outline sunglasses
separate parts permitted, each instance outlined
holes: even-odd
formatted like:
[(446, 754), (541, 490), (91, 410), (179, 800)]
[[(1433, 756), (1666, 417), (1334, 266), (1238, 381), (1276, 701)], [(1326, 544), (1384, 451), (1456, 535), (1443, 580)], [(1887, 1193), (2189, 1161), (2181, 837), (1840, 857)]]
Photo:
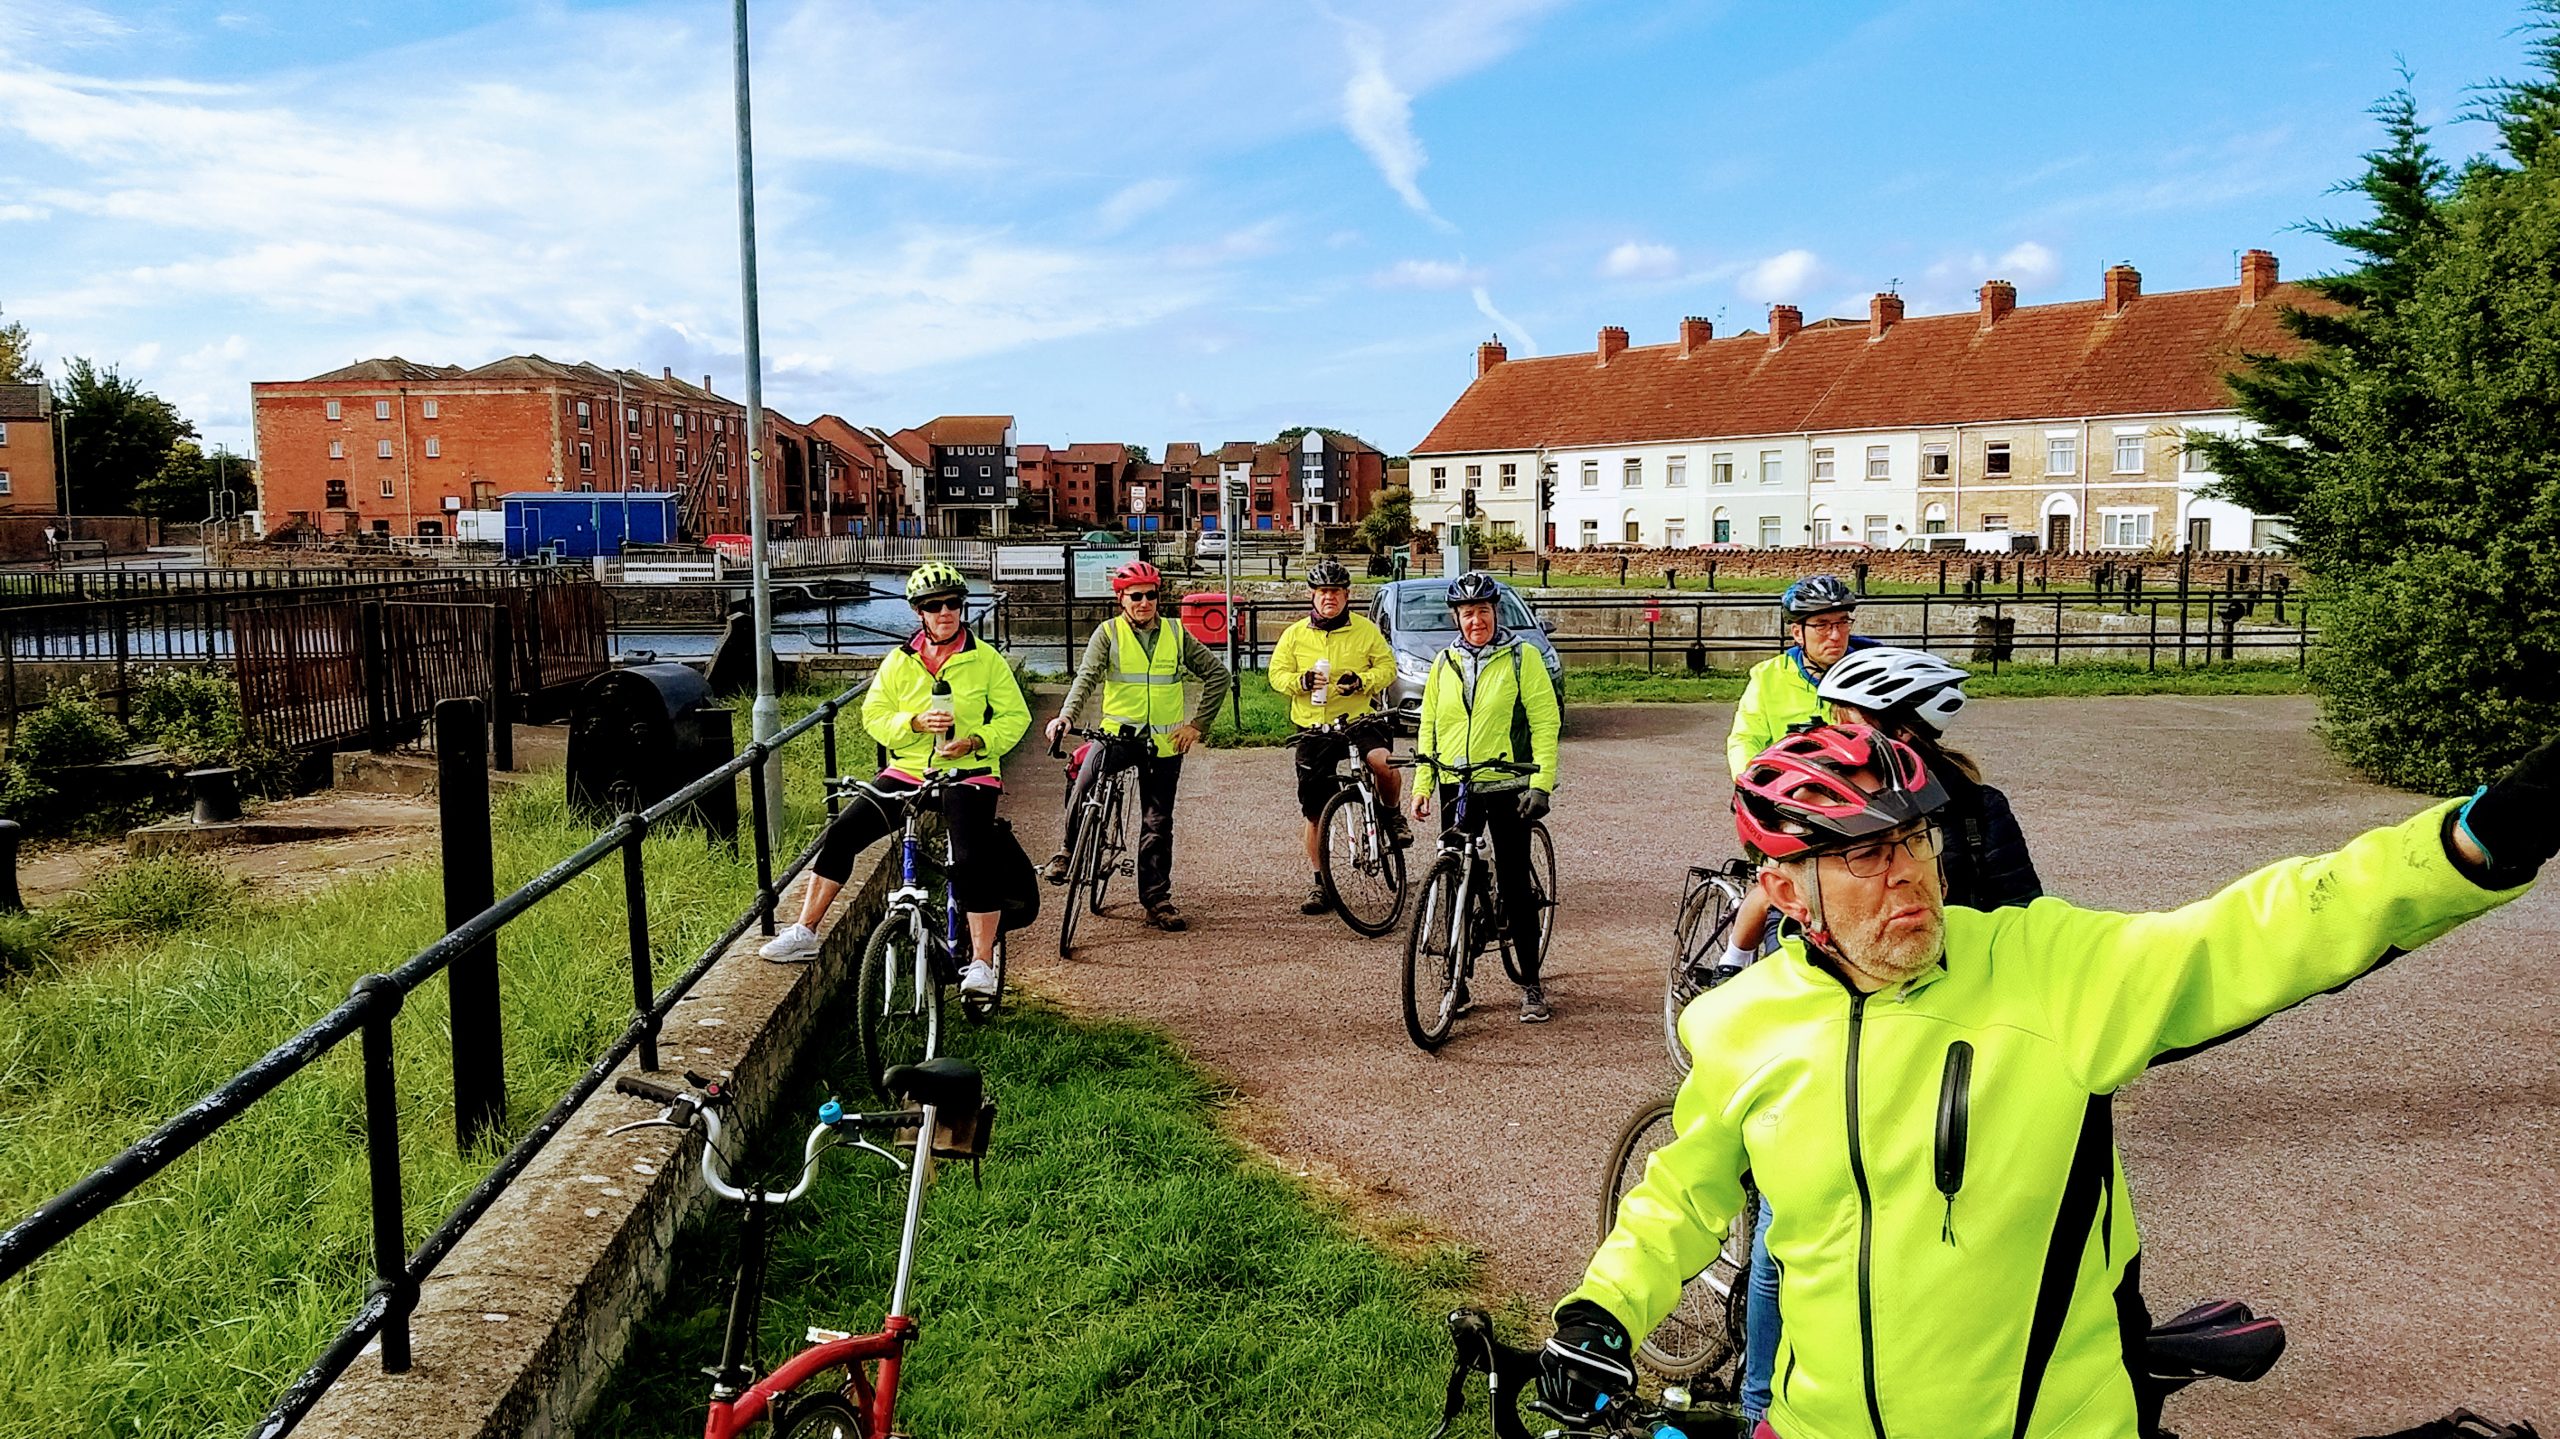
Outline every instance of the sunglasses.
[(949, 596), (921, 600), (915, 603), (914, 608), (921, 614), (932, 614), (965, 608), (965, 598)]
[(1133, 590), (1123, 592), (1123, 598), (1132, 603), (1153, 603), (1159, 600), (1159, 592), (1155, 590)]

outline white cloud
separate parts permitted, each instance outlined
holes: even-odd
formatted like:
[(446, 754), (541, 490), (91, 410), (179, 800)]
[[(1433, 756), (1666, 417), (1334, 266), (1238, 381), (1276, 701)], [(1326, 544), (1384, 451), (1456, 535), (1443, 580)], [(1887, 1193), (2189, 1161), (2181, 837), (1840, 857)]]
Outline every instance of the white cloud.
[(12, 203), (0, 205), (0, 223), (41, 221), (50, 217), (51, 211), (46, 207), (34, 205)]
[(1605, 279), (1661, 279), (1677, 273), (1680, 255), (1672, 246), (1628, 241), (1615, 246), (1600, 263), (1599, 274)]
[(1448, 289), (1477, 284), (1484, 278), (1484, 272), (1461, 261), (1406, 259), (1373, 277), (1373, 282), (1382, 288)]
[(1343, 118), (1346, 129), (1409, 209), (1443, 228), (1453, 228), (1433, 211), (1417, 182), (1428, 156), (1412, 127), (1410, 97), (1386, 72), (1382, 44), (1376, 32), (1360, 25), (1346, 28), (1345, 42), (1351, 61), (1351, 72), (1343, 90)]
[(1799, 295), (1826, 272), (1815, 252), (1798, 247), (1770, 257), (1750, 268), (1743, 278), (1742, 287), (1746, 298), (1775, 302), (1788, 301)]
[(1540, 352), (1537, 344), (1530, 335), (1495, 306), (1486, 288), (1480, 285), (1473, 288), (1472, 297), (1477, 310), (1513, 341), (1523, 353), (1523, 357), (1534, 357)]
[(1272, 218), (1229, 230), (1206, 243), (1177, 246), (1166, 252), (1168, 260), (1181, 266), (1194, 267), (1262, 257), (1276, 252), (1281, 246), (1282, 220)]
[(1994, 264), (1998, 277), (2011, 279), (2022, 286), (2039, 286), (2053, 280), (2059, 273), (2059, 260), (2051, 249), (2034, 241), (2024, 241), (2002, 254)]
[(1181, 189), (1181, 182), (1168, 177), (1156, 177), (1129, 184), (1113, 194), (1097, 210), (1097, 219), (1106, 234), (1116, 233), (1170, 202)]

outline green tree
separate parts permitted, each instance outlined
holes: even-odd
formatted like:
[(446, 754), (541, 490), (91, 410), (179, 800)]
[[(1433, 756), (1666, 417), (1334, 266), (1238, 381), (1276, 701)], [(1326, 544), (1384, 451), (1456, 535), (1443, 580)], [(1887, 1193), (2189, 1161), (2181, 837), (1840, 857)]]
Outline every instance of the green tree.
[(0, 383), (25, 384), (42, 383), (43, 375), (29, 349), (28, 334), (24, 324), (16, 322), (0, 322)]
[(1361, 521), (1356, 532), (1357, 541), (1372, 553), (1384, 553), (1389, 547), (1409, 542), (1413, 531), (1412, 494), (1409, 488), (1392, 487), (1381, 490), (1369, 512)]
[(160, 471), (137, 487), (134, 498), (136, 512), (184, 522), (202, 521), (212, 515), (219, 490), (228, 489), (236, 495), (235, 503), (241, 512), (255, 508), (255, 464), (245, 457), (206, 452), (195, 440), (180, 438), (173, 445)]
[(2321, 228), (2361, 257), (2356, 268), (2317, 284), (2330, 312), (2290, 320), (2310, 348), (2290, 362), (2257, 361), (2234, 382), (2240, 410), (2270, 432), (2254, 443), (2208, 447), (2245, 503), (2294, 515), (2297, 554), (2332, 599), (2318, 668), (2325, 732), (2347, 761), (2386, 781), (2446, 794), (2491, 776), (2546, 734), (2560, 699), (2560, 455), (2551, 438), (2560, 428), (2560, 0), (2540, 0), (2528, 25), (2536, 77), (2483, 89), (2480, 111), (2501, 133), (2500, 150), (2450, 175), (2429, 153), (2405, 91), (2375, 107), (2390, 137), (2354, 185), (2375, 207), (2370, 222)]
[(113, 366), (99, 368), (86, 358), (73, 358), (56, 390), (57, 403), (69, 412), (64, 422), (71, 491), (66, 501), (80, 513), (99, 514), (133, 513), (139, 493), (164, 472), (179, 441), (196, 436), (196, 429), (166, 401), (122, 376)]

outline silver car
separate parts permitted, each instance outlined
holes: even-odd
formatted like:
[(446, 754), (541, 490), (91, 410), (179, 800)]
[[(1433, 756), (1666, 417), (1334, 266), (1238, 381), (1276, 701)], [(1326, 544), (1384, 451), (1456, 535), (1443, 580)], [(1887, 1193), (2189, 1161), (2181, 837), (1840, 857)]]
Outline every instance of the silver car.
[[(1388, 639), (1398, 671), (1387, 700), (1403, 731), (1411, 734), (1417, 726), (1422, 694), (1433, 659), (1459, 640), (1455, 622), (1446, 600), (1447, 579), (1413, 579), (1381, 585), (1374, 598), (1371, 617)], [(1497, 622), (1537, 650), (1544, 659), (1562, 702), (1562, 662), (1551, 640), (1552, 622), (1539, 618), (1513, 589), (1497, 581), (1500, 591), (1497, 606)]]

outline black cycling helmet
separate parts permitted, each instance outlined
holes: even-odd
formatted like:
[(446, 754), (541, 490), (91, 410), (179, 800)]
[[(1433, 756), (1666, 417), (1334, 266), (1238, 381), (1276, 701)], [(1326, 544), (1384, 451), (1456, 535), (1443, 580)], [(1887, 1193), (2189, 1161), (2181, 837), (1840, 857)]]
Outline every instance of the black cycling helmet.
[(1780, 599), (1781, 608), (1791, 621), (1801, 621), (1823, 613), (1856, 609), (1857, 598), (1845, 583), (1833, 575), (1821, 574), (1800, 579), (1787, 587)]
[(1347, 568), (1336, 559), (1325, 557), (1316, 561), (1307, 572), (1306, 583), (1309, 588), (1348, 588), (1351, 584), (1351, 576)]
[(1468, 571), (1449, 583), (1445, 600), (1452, 609), (1461, 604), (1475, 602), (1495, 602), (1500, 592), (1499, 583), (1485, 571)]

